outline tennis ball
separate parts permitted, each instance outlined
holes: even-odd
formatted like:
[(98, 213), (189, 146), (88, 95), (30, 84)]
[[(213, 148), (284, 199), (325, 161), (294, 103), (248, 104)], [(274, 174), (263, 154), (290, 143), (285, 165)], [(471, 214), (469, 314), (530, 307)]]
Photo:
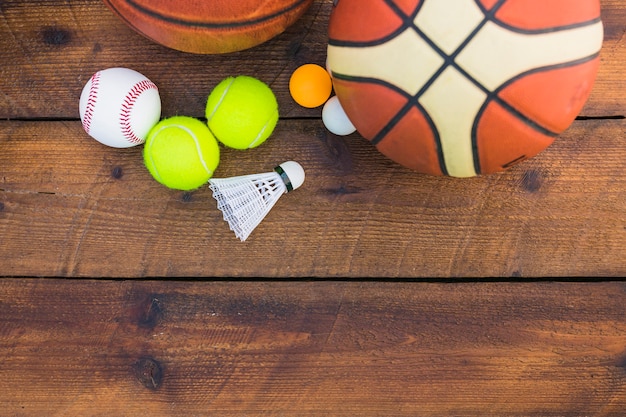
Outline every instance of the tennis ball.
[(237, 149), (245, 149), (257, 147), (265, 141), (272, 133), (278, 120), (278, 105), (275, 95), (268, 85), (253, 77), (243, 76), (229, 77), (221, 81), (211, 92), (208, 98), (206, 108), (206, 117), (208, 126), (217, 139), (226, 146)]
[(163, 120), (156, 124), (149, 132), (145, 144), (143, 154), (145, 164), (152, 176), (160, 183), (172, 189), (185, 190), (195, 189), (206, 183), (212, 176), (219, 163), (220, 150), (216, 140), (206, 125), (198, 119), (185, 116), (175, 116)]

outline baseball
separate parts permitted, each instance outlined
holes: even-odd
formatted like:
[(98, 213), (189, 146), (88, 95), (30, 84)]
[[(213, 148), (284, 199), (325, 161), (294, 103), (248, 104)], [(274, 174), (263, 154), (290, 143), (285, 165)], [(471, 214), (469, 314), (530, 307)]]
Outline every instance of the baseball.
[(151, 128), (159, 121), (161, 113), (161, 102), (157, 86), (141, 73), (127, 68), (108, 68), (95, 73), (85, 85), (80, 96), (79, 109), (81, 121), (84, 129), (90, 136), (105, 145), (117, 148), (127, 148), (144, 143)]

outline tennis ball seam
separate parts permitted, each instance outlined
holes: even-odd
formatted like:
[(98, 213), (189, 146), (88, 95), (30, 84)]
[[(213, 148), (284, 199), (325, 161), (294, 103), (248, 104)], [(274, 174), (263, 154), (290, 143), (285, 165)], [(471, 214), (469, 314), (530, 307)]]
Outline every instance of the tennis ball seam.
[(275, 113), (275, 112), (279, 112), (277, 107), (270, 115), (262, 128), (250, 145), (249, 144), (248, 148), (253, 148), (256, 146), (257, 142), (261, 140), (262, 136), (273, 117)]
[(159, 173), (156, 165), (152, 156), (151, 149), (154, 142), (154, 140), (150, 140), (144, 149), (144, 152), (147, 156), (147, 158), (152, 168), (152, 173), (154, 177), (159, 183), (163, 184), (163, 182), (162, 178)]
[[(206, 164), (202, 150), (200, 146), (200, 142), (197, 137), (192, 130), (182, 125), (177, 124), (175, 125), (171, 125), (163, 126), (153, 133), (154, 137), (162, 131), (166, 129), (173, 128), (178, 128), (186, 132), (193, 139), (198, 155), (201, 164), (205, 171), (209, 176), (213, 175), (214, 171), (210, 170)], [(155, 140), (151, 140), (146, 150), (145, 150), (148, 154), (149, 161), (154, 171), (154, 175), (158, 182), (164, 184), (163, 180), (159, 173), (150, 151)]]
[(176, 124), (178, 125), (173, 125), (165, 126), (160, 129), (156, 132), (157, 134), (161, 131), (166, 128), (171, 128), (173, 127), (178, 128), (186, 132), (193, 139), (198, 155), (198, 157), (204, 169), (208, 175), (212, 175), (213, 171), (210, 170), (206, 164), (198, 138), (192, 130), (185, 126)]
[(230, 82), (224, 90), (221, 96), (213, 109), (211, 114), (207, 116), (207, 121), (210, 121), (215, 115), (219, 109), (222, 103), (225, 99), (231, 87), (234, 83), (236, 79), (236, 78), (233, 77), (230, 81)]
[(204, 156), (202, 150), (200, 146), (200, 143), (196, 135), (189, 129), (185, 127), (181, 127), (189, 133), (194, 141), (198, 153), (198, 157), (203, 167), (209, 176), (213, 176), (213, 171), (209, 169), (204, 158)]

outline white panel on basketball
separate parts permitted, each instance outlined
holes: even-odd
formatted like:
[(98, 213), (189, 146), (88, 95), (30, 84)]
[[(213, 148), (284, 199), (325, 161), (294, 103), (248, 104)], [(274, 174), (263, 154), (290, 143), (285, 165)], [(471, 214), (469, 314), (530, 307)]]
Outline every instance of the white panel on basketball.
[(474, 1), (462, 0), (438, 0), (436, 1), (426, 1), (423, 5), (414, 21), (419, 28), (440, 48), (450, 56), (485, 18), (483, 13)]
[(354, 77), (362, 77), (378, 79), (387, 82), (400, 88), (410, 95), (415, 95), (443, 64), (443, 58), (412, 30), (408, 29), (384, 44), (357, 48), (336, 46), (330, 45), (328, 49), (328, 60), (332, 63), (331, 72), (341, 74), (347, 74)]
[(470, 42), (457, 57), (455, 61), (474, 78), (488, 89), (493, 91), (512, 78), (529, 70), (576, 60), (590, 56), (598, 52), (602, 46), (603, 32), (603, 27), (601, 22), (577, 28), (545, 33), (519, 33), (500, 26), (492, 22), (488, 22)]
[[(435, 124), (440, 136), (440, 141), (446, 168), (450, 176), (457, 177), (470, 177), (476, 175), (473, 158), (473, 153), (471, 135), (473, 123), (486, 98), (486, 94), (479, 88), (454, 68), (449, 66), (435, 81), (421, 97), (419, 101), (426, 110)], [(450, 123), (451, 119), (455, 123)]]

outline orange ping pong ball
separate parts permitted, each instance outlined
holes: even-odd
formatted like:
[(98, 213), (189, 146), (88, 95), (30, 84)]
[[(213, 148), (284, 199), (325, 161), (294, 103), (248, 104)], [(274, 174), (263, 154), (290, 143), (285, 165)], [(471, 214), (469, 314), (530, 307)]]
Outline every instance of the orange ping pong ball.
[(295, 70), (291, 76), (289, 84), (290, 93), (293, 99), (300, 105), (304, 107), (311, 108), (319, 107), (327, 101), (332, 91), (332, 82), (329, 74), (326, 69), (316, 64), (304, 64)]

